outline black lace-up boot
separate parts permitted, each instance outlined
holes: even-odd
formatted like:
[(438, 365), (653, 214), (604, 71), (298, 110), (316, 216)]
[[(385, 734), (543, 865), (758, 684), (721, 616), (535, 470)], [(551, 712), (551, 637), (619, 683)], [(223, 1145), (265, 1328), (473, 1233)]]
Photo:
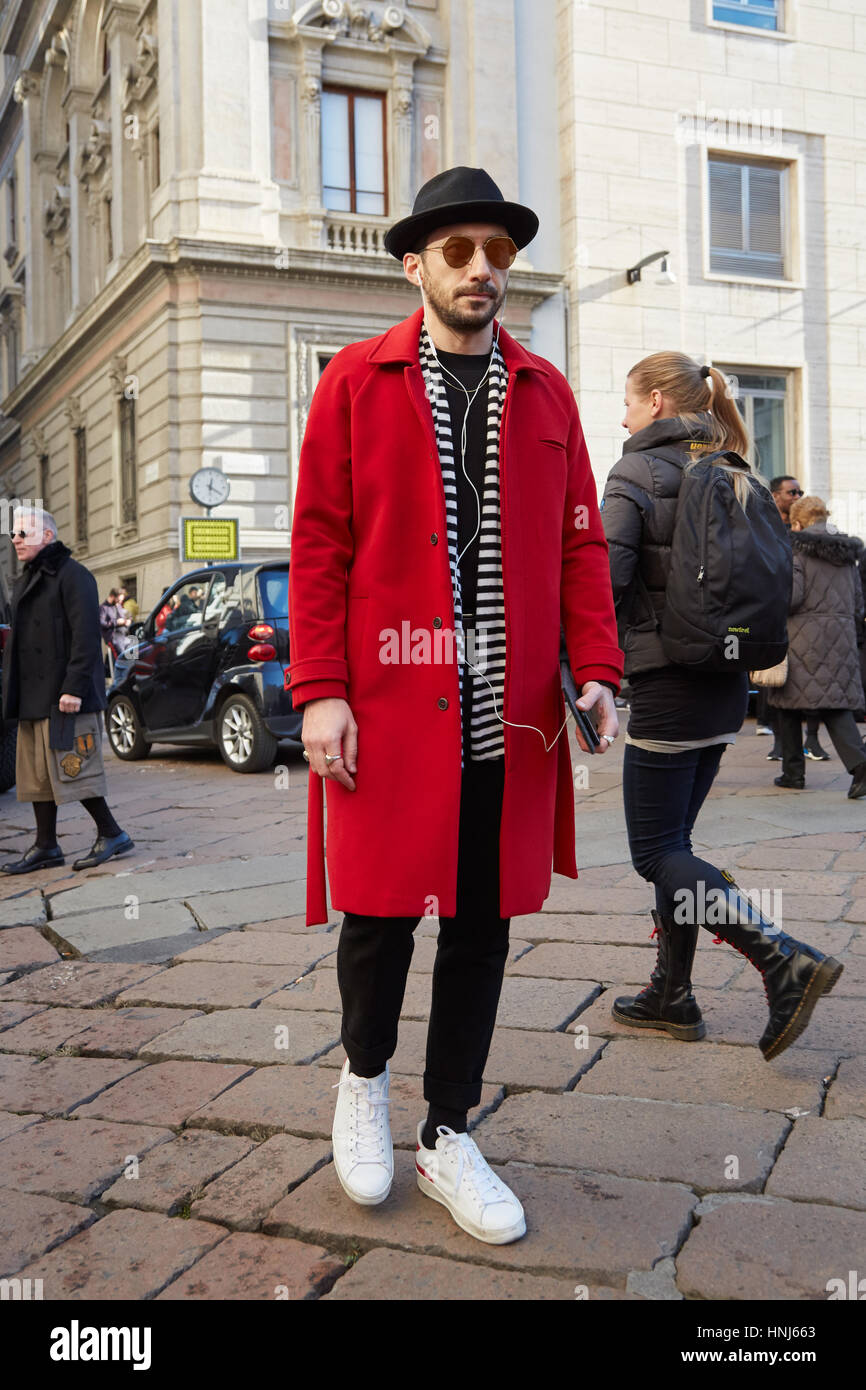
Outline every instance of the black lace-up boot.
[(728, 891), (728, 924), (716, 928), (717, 940), (725, 941), (746, 957), (762, 973), (770, 1015), (768, 1024), (758, 1044), (766, 1061), (778, 1056), (802, 1034), (809, 1022), (818, 999), (832, 990), (844, 967), (840, 962), (788, 936), (762, 914), (751, 900), (742, 893), (729, 875), (724, 873), (732, 886)]
[(700, 1010), (692, 993), (691, 974), (699, 928), (693, 925), (678, 925), (653, 910), (652, 915), (655, 925), (652, 935), (657, 938), (657, 960), (648, 985), (636, 997), (618, 997), (612, 1007), (612, 1016), (616, 1021), (633, 1027), (662, 1029), (681, 1041), (692, 1041), (705, 1037), (706, 1029)]

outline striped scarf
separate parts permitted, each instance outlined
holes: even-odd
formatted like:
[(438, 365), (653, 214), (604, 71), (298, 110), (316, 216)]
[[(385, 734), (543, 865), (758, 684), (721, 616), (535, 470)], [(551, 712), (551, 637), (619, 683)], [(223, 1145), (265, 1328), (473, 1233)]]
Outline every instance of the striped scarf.
[(472, 545), (479, 545), (478, 556), (475, 632), (470, 629), (468, 644), (464, 630), (458, 549), (457, 490), (450, 410), (443, 376), (425, 327), (422, 323), (419, 350), (420, 364), (431, 406), (444, 487), (449, 558), (454, 603), (455, 633), (461, 712), (461, 768), (464, 764), (465, 751), (462, 746), (462, 714), (465, 671), (471, 683), (472, 709), (469, 756), (476, 761), (504, 756), (504, 727), (497, 715), (503, 716), (506, 639), (501, 563), (499, 468), (500, 425), (507, 383), (507, 368), (497, 345), (494, 349), (488, 382), (487, 442), (480, 531)]

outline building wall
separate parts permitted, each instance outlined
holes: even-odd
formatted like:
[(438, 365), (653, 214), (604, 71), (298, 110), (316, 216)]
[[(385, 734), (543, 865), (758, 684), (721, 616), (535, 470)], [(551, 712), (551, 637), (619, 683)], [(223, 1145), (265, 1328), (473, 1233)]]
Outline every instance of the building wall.
[[(860, 389), (866, 358), (866, 252), (860, 248), (866, 177), (866, 13), (848, 0), (830, 0), (820, 5), (786, 0), (786, 35), (712, 24), (712, 0), (611, 0), (590, 4), (559, 0), (563, 245), (570, 292), (570, 364), (599, 483), (621, 451), (623, 382), (630, 367), (648, 353), (669, 347), (726, 367), (788, 373), (791, 402), (786, 470), (798, 475), (807, 489), (832, 498), (839, 525), (866, 533), (862, 471), (864, 416)], [(798, 198), (793, 212), (800, 271), (791, 287), (711, 278), (705, 272), (706, 210), (704, 198), (707, 149), (760, 158), (781, 157), (797, 165)], [(657, 265), (647, 268), (640, 283), (627, 285), (624, 272), (643, 256), (670, 247), (676, 285), (656, 284)], [(766, 115), (757, 124), (737, 119), (741, 113)]]

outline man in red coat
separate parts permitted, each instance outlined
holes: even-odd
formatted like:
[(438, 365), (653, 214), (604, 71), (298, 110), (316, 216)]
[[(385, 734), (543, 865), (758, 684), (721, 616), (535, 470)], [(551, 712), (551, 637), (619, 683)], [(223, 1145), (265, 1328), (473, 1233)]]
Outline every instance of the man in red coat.
[(447, 1207), (461, 1227), (486, 1243), (509, 1243), (526, 1231), (522, 1204), (489, 1168), (467, 1130), (467, 1111), (478, 1104), (507, 957), (510, 917), (539, 911), (550, 889), (551, 869), (575, 878), (573, 786), (558, 665), (561, 624), (583, 708), (594, 708), (604, 753), (618, 732), (614, 698), (623, 672), (597, 495), (573, 394), (556, 368), (518, 345), (496, 322), (514, 255), (534, 237), (539, 221), (529, 209), (509, 202), (483, 169), (456, 168), (438, 175), (420, 190), (411, 215), (390, 228), (385, 244), (421, 291), (423, 309), (377, 338), (345, 348), (327, 367), (314, 397), (302, 449), (293, 524), (290, 577), (290, 683), (295, 707), (304, 707), (303, 740), (310, 765), (307, 924), (327, 921), (322, 790), (328, 788), (327, 864), (333, 905), (345, 913), (337, 953), (345, 1053), (333, 1131), (336, 1174), (348, 1195), (363, 1205), (386, 1200), (394, 1173), (387, 1113), (389, 1074), (416, 927), (422, 915), (439, 920), (424, 1081), (428, 1115), (418, 1126), (417, 1180), (421, 1190)]

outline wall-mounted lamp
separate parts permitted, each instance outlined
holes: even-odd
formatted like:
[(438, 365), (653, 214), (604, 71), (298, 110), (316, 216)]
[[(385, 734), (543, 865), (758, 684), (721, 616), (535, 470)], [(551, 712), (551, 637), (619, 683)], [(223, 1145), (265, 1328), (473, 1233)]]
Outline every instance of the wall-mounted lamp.
[(644, 258), (626, 271), (627, 283), (632, 284), (641, 280), (641, 272), (644, 267), (662, 259), (661, 275), (666, 276), (662, 283), (675, 283), (675, 278), (672, 272), (668, 270), (666, 258), (671, 254), (667, 249), (650, 255)]

